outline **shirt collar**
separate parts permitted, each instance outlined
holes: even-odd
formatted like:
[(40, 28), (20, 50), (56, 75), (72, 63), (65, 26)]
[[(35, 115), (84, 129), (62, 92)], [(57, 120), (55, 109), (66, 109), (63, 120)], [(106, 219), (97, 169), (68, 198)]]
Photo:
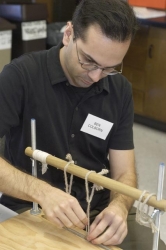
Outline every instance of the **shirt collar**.
[[(49, 77), (51, 81), (52, 85), (56, 84), (61, 82), (68, 81), (67, 77), (65, 75), (60, 63), (59, 52), (60, 50), (63, 46), (62, 42), (57, 45), (58, 46), (53, 46), (52, 48), (48, 50), (47, 57), (47, 65)], [(107, 91), (108, 92), (110, 92), (109, 83), (108, 77), (105, 77), (98, 82), (94, 84), (94, 86), (97, 91), (98, 92), (102, 92), (103, 89)]]
[(109, 76), (106, 77), (102, 79), (98, 82), (96, 84), (97, 89), (98, 87), (98, 91), (100, 91), (100, 93), (103, 89), (106, 90), (109, 94), (110, 90), (110, 85)]
[(67, 81), (67, 79), (61, 66), (59, 55), (60, 49), (64, 45), (61, 43), (56, 46), (54, 46), (50, 49), (48, 50), (47, 57), (47, 65), (49, 77), (51, 81), (52, 85), (62, 82)]

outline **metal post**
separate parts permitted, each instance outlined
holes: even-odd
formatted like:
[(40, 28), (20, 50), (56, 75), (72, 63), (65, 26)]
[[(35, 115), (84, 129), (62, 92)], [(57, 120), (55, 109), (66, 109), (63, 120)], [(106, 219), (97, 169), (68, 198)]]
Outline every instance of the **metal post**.
[[(157, 198), (157, 200), (161, 200), (162, 198), (163, 192), (164, 176), (165, 167), (164, 163), (161, 163), (159, 167), (158, 185)], [(160, 222), (161, 212), (162, 211), (158, 210), (157, 211), (155, 214), (155, 225), (158, 229), (158, 231), (154, 233), (153, 240), (153, 246), (152, 250), (158, 250), (158, 245), (160, 233)]]
[[(31, 119), (31, 139), (32, 149), (35, 150), (36, 148), (36, 121), (35, 119)], [(35, 202), (33, 202), (33, 207), (30, 211), (31, 214), (35, 215), (40, 214), (41, 211), (40, 210), (38, 207), (38, 204)], [(37, 161), (33, 159), (32, 160), (32, 175), (37, 178)]]

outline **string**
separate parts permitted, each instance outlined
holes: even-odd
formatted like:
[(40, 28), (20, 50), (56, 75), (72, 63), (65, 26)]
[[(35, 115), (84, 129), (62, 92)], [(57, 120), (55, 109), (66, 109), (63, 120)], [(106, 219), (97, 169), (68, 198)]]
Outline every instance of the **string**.
[(90, 227), (90, 204), (94, 195), (95, 188), (93, 184), (92, 189), (90, 196), (89, 193), (88, 178), (88, 177), (92, 172), (96, 172), (94, 171), (90, 171), (86, 174), (85, 179), (85, 183), (86, 193), (87, 209), (87, 213), (88, 223), (86, 227), (86, 232), (89, 233)]
[(153, 216), (149, 216), (149, 211), (150, 207), (147, 204), (148, 200), (153, 196), (156, 195), (153, 193), (149, 194), (143, 202), (142, 201), (145, 196), (146, 193), (149, 193), (145, 190), (144, 190), (141, 195), (138, 201), (138, 203), (136, 213), (136, 221), (141, 225), (143, 225), (151, 228), (153, 233), (157, 232), (159, 230), (156, 226), (154, 222), (154, 220)]
[[(86, 174), (85, 178), (85, 182), (86, 194), (87, 207), (87, 211), (86, 214), (87, 212), (88, 223), (86, 227), (86, 232), (89, 233), (90, 229), (90, 207), (92, 199), (93, 199), (95, 189), (97, 191), (104, 189), (103, 188), (103, 187), (96, 184), (93, 184), (92, 189), (90, 195), (89, 192), (88, 177), (90, 174), (95, 172), (96, 173), (95, 171), (90, 171)], [(97, 174), (103, 175), (108, 173), (109, 171), (106, 169), (102, 169), (102, 171)]]
[(73, 176), (71, 173), (70, 177), (70, 181), (68, 184), (67, 172), (67, 168), (68, 168), (70, 164), (74, 164), (74, 160), (73, 162), (72, 157), (69, 153), (68, 155), (67, 153), (66, 158), (66, 159), (70, 161), (65, 165), (64, 170), (65, 187), (66, 193), (70, 194), (71, 192), (72, 185), (73, 181)]
[[(86, 212), (88, 220), (88, 223), (86, 227), (86, 232), (89, 233), (90, 227), (90, 206), (92, 199), (93, 198), (95, 189), (98, 191), (99, 190), (103, 189), (103, 187), (96, 184), (93, 184), (91, 193), (89, 194), (88, 177), (92, 172), (93, 172), (97, 173), (94, 171), (90, 171), (86, 174), (85, 179), (86, 196), (87, 206), (87, 212)], [(70, 183), (68, 183), (67, 173), (67, 169), (70, 164), (74, 164), (74, 160), (73, 162), (71, 154), (67, 154), (66, 157), (67, 161), (68, 160), (70, 161), (65, 165), (64, 170), (65, 187), (66, 193), (70, 194), (71, 192), (72, 185), (73, 181), (73, 176), (71, 173), (70, 178)], [(97, 174), (99, 174), (103, 175), (108, 173), (109, 171), (107, 169), (103, 169), (102, 171)]]

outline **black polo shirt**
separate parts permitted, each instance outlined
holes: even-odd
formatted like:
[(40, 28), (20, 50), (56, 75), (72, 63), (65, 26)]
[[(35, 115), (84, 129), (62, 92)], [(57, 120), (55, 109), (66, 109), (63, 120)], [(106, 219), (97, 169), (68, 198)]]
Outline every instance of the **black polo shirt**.
[[(36, 128), (37, 148), (65, 160), (67, 152), (71, 154), (76, 164), (87, 169), (98, 172), (105, 168), (109, 168), (109, 164), (107, 156), (109, 149), (127, 150), (133, 148), (133, 136), (132, 132), (133, 118), (133, 105), (131, 85), (122, 75), (109, 76), (92, 85), (90, 88), (78, 88), (70, 85), (61, 67), (59, 57), (59, 51), (61, 44), (46, 51), (36, 52), (24, 55), (14, 60), (8, 65), (4, 69), (0, 75), (0, 137), (6, 134), (6, 140), (5, 157), (15, 166), (31, 174), (31, 159), (24, 154), (24, 151), (27, 146), (31, 146), (31, 129), (30, 122), (32, 118), (36, 119)], [(105, 140), (81, 131), (80, 130), (89, 113), (114, 124)], [(41, 174), (41, 164), (38, 162), (38, 177), (45, 180), (55, 186), (64, 190), (64, 179), (63, 172), (50, 166), (44, 175)], [(86, 206), (84, 181), (74, 177), (73, 189), (72, 194), (78, 198), (84, 210)], [(105, 205), (104, 199), (109, 196), (109, 192), (105, 190), (96, 194), (91, 206), (92, 209)], [(12, 199), (3, 195), (1, 202), (15, 211), (21, 206), (25, 206), (25, 202), (18, 200)]]

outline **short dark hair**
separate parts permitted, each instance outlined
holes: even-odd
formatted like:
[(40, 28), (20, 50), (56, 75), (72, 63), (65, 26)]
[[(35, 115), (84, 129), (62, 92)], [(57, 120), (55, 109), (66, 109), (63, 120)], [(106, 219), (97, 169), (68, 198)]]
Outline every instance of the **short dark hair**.
[(133, 39), (137, 29), (138, 29), (138, 24), (134, 12), (132, 8), (126, 1), (122, 0), (81, 0), (81, 1), (76, 8), (72, 18), (72, 22), (74, 31), (75, 38), (80, 38), (85, 41), (86, 39), (86, 30), (92, 25), (98, 24), (103, 34), (109, 38), (121, 42), (125, 41), (129, 39)]

